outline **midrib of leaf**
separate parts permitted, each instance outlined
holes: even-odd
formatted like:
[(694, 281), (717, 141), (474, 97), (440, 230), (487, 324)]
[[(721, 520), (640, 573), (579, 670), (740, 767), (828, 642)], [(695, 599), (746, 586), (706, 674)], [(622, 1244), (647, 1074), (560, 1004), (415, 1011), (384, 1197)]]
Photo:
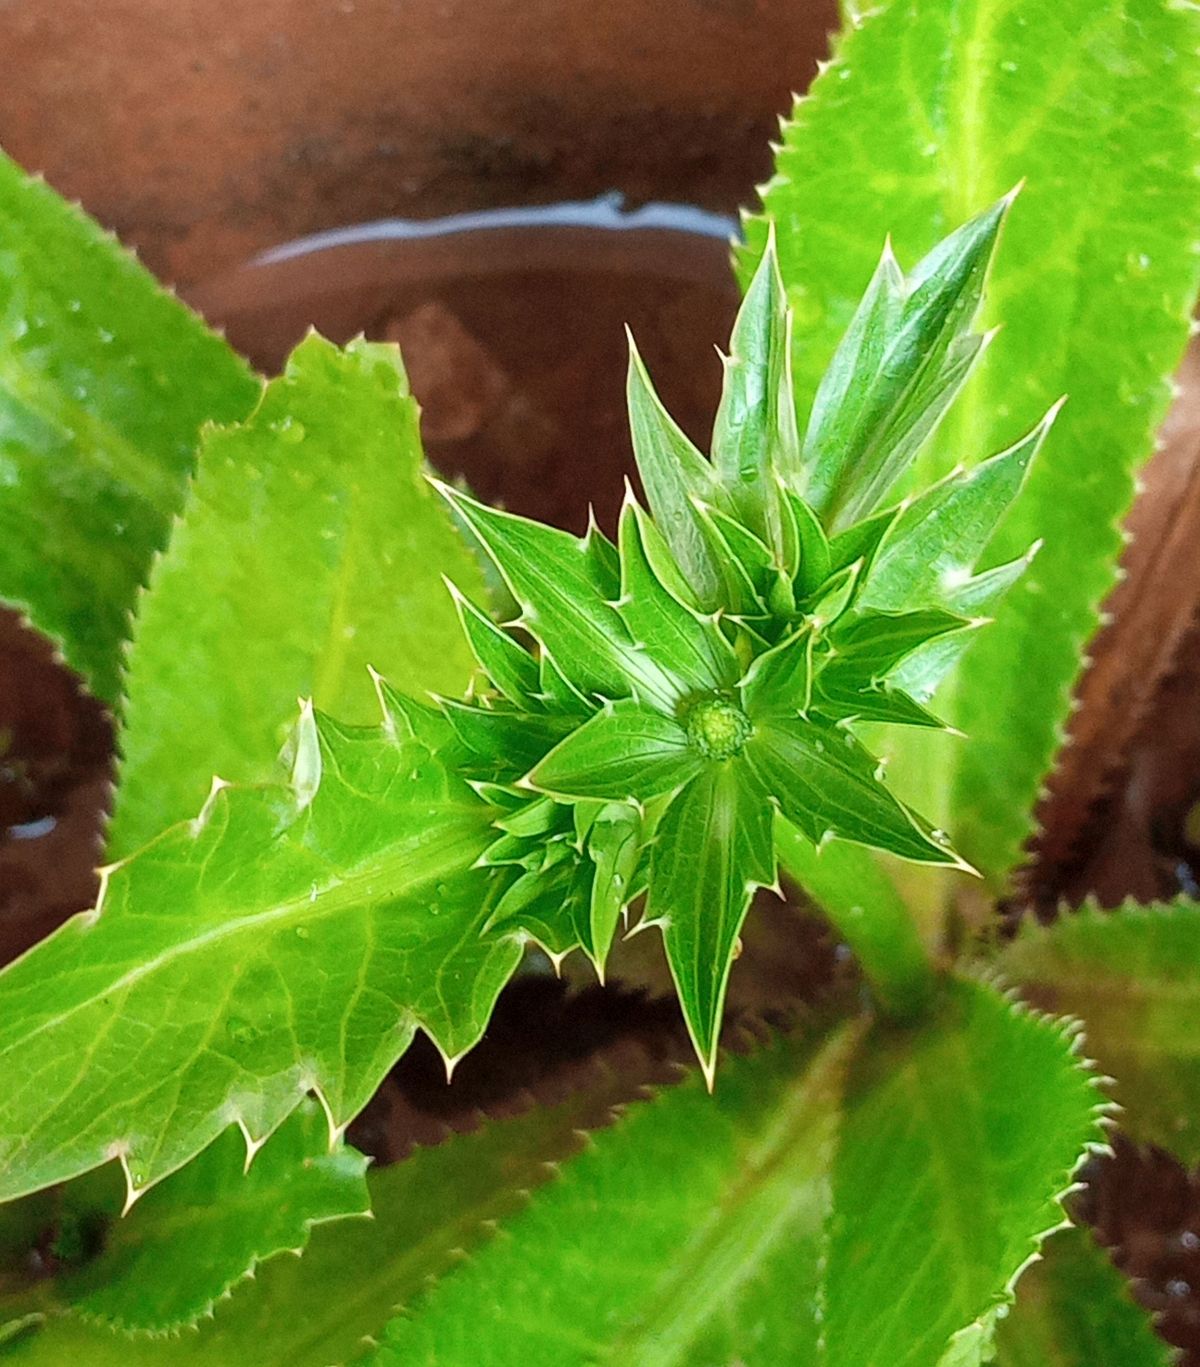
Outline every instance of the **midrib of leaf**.
[[(263, 912), (249, 913), (231, 910), (226, 920), (148, 959), (109, 986), (25, 1032), (17, 1047), (58, 1026), (103, 998), (125, 990), (188, 955), (200, 953), (225, 940), (256, 933), (266, 926), (294, 920), (297, 925), (317, 921), (363, 904), (366, 899), (376, 901), (402, 897), (406, 892), (467, 868), (486, 848), (491, 835), (480, 836), (478, 822), (473, 820), (460, 831), (439, 834), (437, 838), (422, 837), (332, 877), (327, 884), (316, 883), (310, 896), (286, 901)], [(214, 1030), (221, 1020), (221, 1012), (213, 1012)], [(103, 916), (103, 898), (92, 918)]]
[(823, 1047), (810, 1068), (787, 1084), (768, 1130), (748, 1152), (744, 1171), (705, 1226), (679, 1258), (634, 1326), (615, 1340), (604, 1355), (612, 1363), (664, 1367), (683, 1361), (715, 1308), (761, 1268), (770, 1250), (784, 1237), (795, 1239), (805, 1233), (819, 1236), (829, 1215), (828, 1167), (832, 1160), (840, 1117), (839, 1099), (849, 1062), (865, 1034), (865, 1021), (843, 1025)]

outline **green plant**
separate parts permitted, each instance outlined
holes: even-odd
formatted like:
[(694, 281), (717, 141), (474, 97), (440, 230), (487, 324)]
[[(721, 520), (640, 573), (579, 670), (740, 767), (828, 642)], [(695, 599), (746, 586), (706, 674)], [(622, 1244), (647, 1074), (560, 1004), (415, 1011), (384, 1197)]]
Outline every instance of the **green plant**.
[[(1200, 190), (1182, 149), (1197, 148), (1195, 13), (1157, 0), (1037, 6), (1038, 26), (994, 0), (894, 0), (848, 33), (791, 125), (739, 261), (746, 283), (708, 459), (674, 426), (633, 350), (628, 411), (647, 507), (628, 495), (614, 542), (594, 526), (583, 539), (506, 514), (423, 478), (415, 405), (393, 348), (307, 339), (260, 393), (242, 364), (46, 188), (0, 165), (0, 585), (120, 714), (122, 764), (100, 901), (0, 975), (0, 1174), (13, 1360), (347, 1361), (374, 1335), (377, 1362), (966, 1364), (1081, 1348), (1070, 1310), (1084, 1287), (1130, 1354), (1165, 1360), (1109, 1268), (1067, 1235), (1049, 1243), (1047, 1277), (998, 1335), (1021, 1271), (1056, 1227), (1081, 1158), (1102, 1143), (1103, 1095), (1079, 1055), (1077, 1027), (1020, 1006), (1000, 984), (1019, 983), (1080, 1015), (1139, 1136), (1180, 1141), (1198, 1092), (1179, 1002), (1197, 994), (1197, 907), (1072, 916), (994, 953), (969, 937), (973, 886), (1006, 887), (1066, 714), (1068, 690), (1109, 583), (1135, 466), (1149, 452), (1197, 283), (1192, 237)], [(580, 1098), (448, 1142), (365, 1178), (343, 1132), (420, 1028), (452, 1065), (474, 1044), (531, 941), (556, 960), (580, 947), (600, 974), (632, 906), (638, 929), (658, 927), (701, 1072), (601, 1133), (468, 1267), (424, 1285), (596, 1116)], [(862, 966), (870, 1005), (822, 1009), (790, 1035), (725, 1060), (712, 1097), (727, 982), (753, 889), (776, 886), (779, 866), (818, 903)], [(49, 1227), (62, 1274), (31, 1289), (12, 1269)], [(121, 1336), (189, 1325), (262, 1262), (206, 1330), (177, 1344)], [(991, 352), (976, 325), (1001, 227), (988, 304), (1012, 326)], [(1069, 94), (1084, 112), (1085, 148), (1055, 112)], [(377, 1224), (312, 1226), (364, 1210), (366, 1181)], [(1102, 325), (1118, 306), (1129, 326), (1118, 344)], [(1146, 165), (1130, 150), (1170, 145), (1173, 156)]]

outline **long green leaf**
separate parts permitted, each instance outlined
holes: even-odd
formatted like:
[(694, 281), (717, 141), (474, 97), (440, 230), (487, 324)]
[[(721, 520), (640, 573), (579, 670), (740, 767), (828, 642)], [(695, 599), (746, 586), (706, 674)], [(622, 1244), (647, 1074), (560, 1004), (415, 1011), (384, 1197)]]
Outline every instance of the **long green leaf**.
[(181, 504), (202, 423), (235, 421), (250, 411), (259, 385), (243, 362), (82, 212), (0, 154), (0, 596), (22, 608), (106, 702), (119, 701), (120, 646), (126, 641), (136, 596)]
[(481, 934), (500, 883), (473, 865), (491, 839), (487, 808), (417, 742), (396, 739), (397, 718), (380, 730), (348, 730), (304, 710), (293, 745), (290, 786), (215, 790), (199, 819), (173, 828), (131, 859), (107, 871), (98, 910), (75, 918), (0, 975), (0, 1069), (8, 1084), (0, 1101), (0, 1199), (11, 1198), (117, 1158), (125, 1169), (131, 1198), (178, 1168), (236, 1121), (252, 1143), (267, 1137), (311, 1090), (322, 1098), (334, 1127), (345, 1126), (421, 1026), (450, 1061), (476, 1042), (521, 951), (513, 934)]
[[(775, 175), (763, 190), (795, 319), (793, 358), (800, 409), (806, 409), (890, 232), (901, 260), (912, 260), (1024, 178), (991, 276), (986, 314), (1005, 328), (919, 469), (919, 485), (960, 461), (975, 462), (1003, 446), (1065, 392), (1070, 403), (991, 552), (998, 559), (1020, 555), (1039, 537), (1046, 547), (961, 664), (948, 717), (971, 737), (967, 744), (903, 753), (912, 773), (926, 775), (942, 806), (929, 813), (974, 863), (999, 884), (1019, 859), (1036, 793), (1058, 745), (1083, 644), (1096, 628), (1100, 602), (1113, 583), (1120, 541), (1115, 524), (1132, 499), (1134, 470), (1147, 458), (1169, 398), (1168, 379), (1184, 347), (1197, 286), (1196, 224), (1200, 217), (1200, 101), (1200, 16), (1194, 6), (1162, 0), (1058, 0), (1030, 5), (998, 0), (886, 0), (853, 22), (786, 129)], [(766, 239), (766, 223), (751, 219), (741, 273), (746, 281)]]
[[(194, 1323), (266, 1260), (281, 1252), (301, 1253), (315, 1224), (369, 1213), (365, 1157), (338, 1143), (331, 1152), (328, 1120), (315, 1101), (305, 1101), (265, 1144), (246, 1172), (246, 1144), (235, 1128), (224, 1133), (191, 1163), (147, 1194), (127, 1217), (120, 1218), (125, 1192), (118, 1172), (110, 1167), (66, 1185), (58, 1196), (54, 1212), (61, 1269), (52, 1283), (41, 1282), (27, 1297), (40, 1315), (69, 1313), (122, 1330), (161, 1333)], [(11, 1316), (21, 1305), (0, 1298), (0, 1315)], [(63, 1249), (65, 1239), (79, 1246), (75, 1257)], [(88, 1243), (99, 1244), (99, 1251), (88, 1258)]]
[(1014, 1308), (997, 1329), (995, 1367), (1169, 1367), (1176, 1360), (1173, 1351), (1154, 1333), (1149, 1315), (1134, 1303), (1128, 1283), (1086, 1230), (1075, 1227), (1057, 1233), (1046, 1245), (1043, 1259), (1021, 1279)]
[(1082, 1018), (1089, 1052), (1115, 1080), (1115, 1097), (1125, 1109), (1121, 1124), (1139, 1140), (1156, 1143), (1178, 1154), (1189, 1167), (1200, 1162), (1200, 965), (1200, 904), (1182, 900), (1175, 903), (1144, 906), (1130, 904), (1111, 914), (1089, 907), (1044, 926), (1029, 921), (998, 957), (999, 970), (1042, 1005)]
[[(497, 1221), (523, 1206), (528, 1191), (554, 1175), (552, 1165), (578, 1149), (581, 1129), (605, 1122), (609, 1105), (622, 1098), (627, 1081), (615, 1076), (573, 1094), (566, 1101), (499, 1122), (428, 1149), (418, 1149), (402, 1162), (367, 1174), (373, 1218), (315, 1228), (303, 1258), (275, 1258), (258, 1268), (253, 1282), (240, 1285), (196, 1331), (171, 1339), (132, 1339), (71, 1316), (35, 1323), (5, 1349), (7, 1362), (49, 1367), (73, 1361), (93, 1367), (320, 1367), (357, 1360), (393, 1314), (425, 1292), (431, 1281), (459, 1262), (463, 1251), (488, 1238)], [(174, 1258), (186, 1262), (188, 1250), (176, 1247), (164, 1256), (163, 1271), (169, 1274)]]
[(619, 1364), (623, 1367), (714, 1367), (736, 1361), (758, 1367), (935, 1367), (985, 1347), (1018, 1273), (1062, 1214), (1059, 1201), (1086, 1146), (1101, 1139), (1095, 1091), (1062, 1025), (1030, 1016), (981, 983), (956, 982), (941, 1012), (914, 1031), (841, 1029), (820, 1045), (789, 1042), (724, 1067), (715, 1098), (706, 1098), (696, 1080), (630, 1111), (508, 1225), (508, 1232), (393, 1323), (374, 1362), (394, 1367)]
[(355, 340), (343, 352), (313, 333), (296, 349), (282, 377), (270, 383), (253, 415), (244, 424), (207, 433), (187, 507), (143, 597), (128, 662), (122, 769), (111, 836), (111, 852), (122, 857), (197, 809), (215, 772), (229, 782), (257, 782), (270, 776), (300, 695), (347, 724), (367, 723), (378, 715), (368, 665), (406, 693), (463, 693), (472, 673), (472, 657), (441, 575), (450, 575), (468, 596), (482, 596), (482, 580), (474, 560), (423, 475), (417, 410), (395, 348)]

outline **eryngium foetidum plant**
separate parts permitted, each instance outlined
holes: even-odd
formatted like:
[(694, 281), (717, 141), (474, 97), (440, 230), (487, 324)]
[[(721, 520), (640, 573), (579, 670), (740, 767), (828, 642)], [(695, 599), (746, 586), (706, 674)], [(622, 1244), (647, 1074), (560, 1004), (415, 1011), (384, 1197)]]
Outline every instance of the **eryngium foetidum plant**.
[(886, 496), (906, 477), (990, 339), (972, 330), (1007, 199), (949, 236), (907, 276), (888, 247), (815, 398), (801, 438), (789, 365), (791, 316), (772, 245), (768, 247), (735, 324), (709, 460), (667, 415), (634, 348), (627, 391), (635, 453), (649, 512), (628, 491), (615, 544), (593, 524), (582, 538), (482, 505), (459, 491), (439, 486), (503, 578), (520, 614), (499, 626), (456, 592), (462, 623), (483, 677), (469, 700), (405, 705), (414, 730), (443, 753), (497, 809), (497, 835), (483, 860), (511, 879), (489, 924), (525, 933), (555, 957), (580, 944), (600, 970), (632, 901), (645, 896), (638, 928), (659, 926), (695, 1048), (711, 1080), (729, 970), (753, 891), (776, 884), (775, 821), (790, 822), (817, 846), (837, 837), (923, 863), (965, 866), (940, 832), (898, 800), (855, 731), (859, 722), (941, 728), (927, 702), (995, 601), (1017, 579), (1029, 557), (976, 573), (975, 567), (1047, 430), (1053, 412), (1014, 447), (893, 503)]

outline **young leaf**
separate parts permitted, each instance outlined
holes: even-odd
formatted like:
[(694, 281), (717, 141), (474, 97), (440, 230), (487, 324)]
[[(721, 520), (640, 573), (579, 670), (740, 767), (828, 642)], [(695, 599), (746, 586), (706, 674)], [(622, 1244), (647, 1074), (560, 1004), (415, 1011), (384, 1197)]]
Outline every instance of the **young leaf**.
[(480, 933), (504, 881), (473, 865), (492, 839), (488, 808), (417, 741), (398, 740), (391, 725), (378, 731), (341, 728), (306, 709), (299, 723), (291, 787), (216, 788), (199, 819), (170, 829), (139, 854), (107, 871), (98, 909), (73, 919), (0, 974), (0, 1067), (11, 1082), (0, 1099), (0, 1200), (14, 1197), (119, 1157), (133, 1198), (185, 1163), (236, 1121), (254, 1143), (270, 1135), (311, 1090), (322, 1098), (334, 1128), (347, 1124), (421, 1026), (451, 1061), (479, 1039), (497, 994), (521, 956), (513, 937)]
[(252, 408), (259, 385), (245, 364), (82, 212), (0, 154), (0, 596), (24, 610), (34, 625), (58, 643), (67, 662), (84, 676), (97, 696), (114, 705), (120, 700), (119, 660), (137, 594), (181, 504), (202, 423), (236, 421)]
[(889, 851), (915, 862), (954, 865), (961, 863), (951, 850), (921, 829), (916, 819), (888, 790), (874, 772), (876, 766), (846, 729), (776, 716), (763, 722), (747, 747), (747, 756), (767, 790), (778, 799), (782, 815), (818, 845), (830, 835)]
[(1176, 1354), (1154, 1332), (1149, 1315), (1134, 1303), (1128, 1283), (1087, 1230), (1074, 1227), (1057, 1232), (1046, 1244), (1042, 1258), (1024, 1274), (1017, 1290), (1016, 1304), (997, 1328), (995, 1367), (1172, 1367)]
[(521, 622), (538, 640), (578, 692), (615, 699), (629, 696), (630, 681), (635, 679), (644, 694), (670, 708), (676, 690), (664, 670), (636, 647), (608, 595), (618, 589), (601, 581), (586, 539), (490, 508), (443, 484), (437, 487), (473, 530), (500, 571), (522, 610)]
[(452, 584), (451, 590), (462, 628), (476, 661), (488, 680), (502, 696), (515, 704), (533, 708), (540, 691), (540, 676), (537, 660), (514, 637), (497, 625)]
[(954, 982), (941, 1012), (913, 1031), (845, 1027), (820, 1045), (790, 1041), (728, 1064), (712, 1099), (693, 1081), (629, 1111), (508, 1224), (506, 1233), (391, 1324), (373, 1365), (577, 1367), (582, 1361), (658, 1367), (739, 1362), (755, 1367), (820, 1363), (824, 1367), (937, 1367), (983, 1347), (1022, 1267), (1062, 1216), (1059, 1202), (1086, 1147), (1101, 1139), (1095, 1091), (1061, 1025), (1028, 1015), (979, 982)]
[(773, 810), (764, 792), (743, 764), (710, 762), (674, 799), (660, 821), (653, 850), (645, 921), (661, 926), (667, 957), (689, 1031), (710, 1088), (715, 1074), (717, 1046), (730, 970), (739, 934), (755, 887), (775, 882), (775, 860), (772, 831)]
[(713, 466), (725, 498), (741, 523), (767, 541), (781, 561), (785, 554), (779, 482), (794, 483), (800, 472), (800, 449), (790, 363), (790, 328), (786, 296), (774, 252), (768, 242), (734, 324), (720, 405), (715, 418), (712, 445)]
[(689, 744), (686, 729), (676, 720), (627, 700), (606, 707), (564, 739), (532, 769), (528, 781), (533, 788), (565, 798), (591, 798), (609, 801), (631, 799), (644, 802), (680, 787), (698, 771), (701, 761)]
[(286, 1251), (300, 1255), (315, 1224), (369, 1213), (365, 1157), (338, 1143), (331, 1151), (328, 1120), (316, 1102), (306, 1100), (265, 1144), (247, 1170), (247, 1144), (235, 1127), (226, 1131), (188, 1165), (155, 1188), (123, 1219), (121, 1213), (126, 1193), (118, 1171), (110, 1167), (67, 1185), (57, 1196), (58, 1245), (73, 1235), (83, 1244), (96, 1239), (101, 1249), (93, 1257), (63, 1258), (51, 1298), (39, 1297), (40, 1314), (70, 1312), (118, 1330), (161, 1333), (194, 1323), (269, 1258)]
[(619, 535), (621, 590), (618, 612), (636, 643), (659, 660), (670, 662), (672, 672), (679, 681), (674, 702), (690, 692), (730, 688), (737, 680), (739, 670), (737, 658), (714, 620), (699, 615), (672, 595), (656, 575), (647, 554), (647, 541), (655, 530), (633, 500), (628, 498), (621, 512)]
[(984, 281), (1009, 201), (1004, 198), (944, 239), (906, 277), (897, 264), (889, 242), (864, 297), (815, 394), (804, 444), (804, 497), (836, 530), (869, 515), (922, 449), (951, 406), (982, 353), (986, 339), (970, 330), (981, 303)]
[(341, 351), (313, 333), (295, 351), (283, 376), (268, 385), (254, 414), (239, 426), (207, 432), (187, 507), (142, 599), (127, 669), (123, 764), (110, 840), (112, 855), (125, 855), (197, 809), (215, 772), (230, 782), (258, 782), (270, 776), (298, 696), (312, 696), (316, 706), (350, 724), (366, 724), (379, 714), (367, 666), (375, 667), (405, 692), (463, 692), (473, 663), (441, 575), (449, 574), (468, 595), (481, 596), (481, 578), (473, 558), (423, 477), (417, 410), (395, 348), (357, 340)]
[(638, 471), (651, 511), (701, 606), (711, 611), (721, 599), (723, 572), (719, 557), (709, 546), (695, 507), (696, 501), (713, 502), (719, 495), (713, 468), (675, 423), (658, 398), (631, 336), (627, 394), (631, 437)]
[[(1121, 544), (1115, 525), (1132, 498), (1134, 473), (1151, 450), (1197, 293), (1200, 133), (1200, 16), (1193, 7), (1154, 0), (1066, 0), (1037, 12), (984, 0), (888, 0), (865, 11), (838, 41), (834, 60), (797, 105), (764, 197), (795, 316), (793, 357), (799, 407), (807, 408), (890, 232), (902, 257), (915, 259), (945, 232), (1025, 180), (988, 285), (987, 315), (1005, 329), (918, 468), (917, 488), (963, 461), (978, 461), (1011, 440), (1013, 425), (1068, 393), (1071, 401), (989, 554), (997, 561), (1019, 557), (1040, 536), (1046, 547), (959, 666), (949, 718), (970, 740), (904, 754), (939, 803), (930, 813), (997, 884), (1021, 857), (1036, 795), (1059, 743), (1082, 645), (1095, 629)], [(746, 282), (766, 242), (767, 223), (754, 218), (740, 268)]]
[(1175, 903), (1144, 906), (1129, 904), (1113, 914), (1088, 907), (1043, 926), (1026, 920), (1018, 937), (999, 954), (999, 970), (1038, 1002), (1083, 1019), (1089, 1053), (1115, 1080), (1115, 1097), (1124, 1109), (1121, 1125), (1140, 1141), (1155, 1143), (1177, 1154), (1188, 1167), (1200, 1162), (1200, 1057), (1196, 1049), (1196, 1023), (1200, 1016), (1200, 904), (1181, 899)]
[[(316, 1227), (302, 1258), (276, 1257), (257, 1269), (253, 1281), (238, 1286), (196, 1330), (175, 1338), (133, 1339), (71, 1316), (45, 1319), (5, 1346), (6, 1360), (35, 1367), (75, 1362), (91, 1367), (225, 1367), (253, 1363), (255, 1367), (321, 1367), (359, 1360), (390, 1317), (428, 1290), (430, 1283), (461, 1260), (462, 1252), (486, 1240), (499, 1220), (524, 1206), (529, 1191), (553, 1175), (553, 1165), (579, 1149), (581, 1129), (607, 1122), (609, 1107), (626, 1096), (627, 1078), (618, 1075), (576, 1092), (565, 1100), (416, 1151), (402, 1162), (367, 1173), (373, 1218)], [(188, 1260), (190, 1252), (177, 1241), (164, 1251), (159, 1272), (170, 1280)]]

